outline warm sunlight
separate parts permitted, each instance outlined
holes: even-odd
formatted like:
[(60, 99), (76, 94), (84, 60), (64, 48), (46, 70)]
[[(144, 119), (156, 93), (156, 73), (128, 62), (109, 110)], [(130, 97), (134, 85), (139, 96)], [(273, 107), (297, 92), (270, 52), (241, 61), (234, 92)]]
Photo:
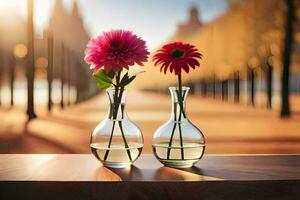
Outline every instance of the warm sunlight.
[(16, 11), (16, 9), (20, 10), (18, 9), (24, 10), (25, 7), (26, 9), (26, 1), (22, 0), (8, 0), (10, 1), (5, 0), (1, 0), (0, 3), (0, 11)]
[(13, 7), (11, 2), (9, 1), (0, 1), (0, 10), (3, 11), (1, 10), (6, 10)]
[(273, 199), (300, 199), (300, 85), (300, 0), (69, 0), (0, 0), (0, 199), (110, 199), (218, 199)]
[[(12, 24), (9, 26), (13, 26), (12, 20), (16, 19), (15, 15), (19, 16), (22, 20), (26, 21), (27, 13), (27, 0), (0, 0), (0, 16), (7, 15), (9, 15), (13, 16), (8, 19), (10, 20), (5, 20), (3, 19), (5, 18), (1, 17), (0, 21), (3, 20), (3, 22), (1, 23)], [(34, 11), (35, 9), (34, 18), (34, 22), (36, 26), (35, 28), (37, 32), (37, 33), (42, 34), (43, 30), (48, 23), (49, 16), (52, 5), (53, 7), (54, 1), (50, 0), (51, 1), (42, 0), (44, 1), (35, 1)]]

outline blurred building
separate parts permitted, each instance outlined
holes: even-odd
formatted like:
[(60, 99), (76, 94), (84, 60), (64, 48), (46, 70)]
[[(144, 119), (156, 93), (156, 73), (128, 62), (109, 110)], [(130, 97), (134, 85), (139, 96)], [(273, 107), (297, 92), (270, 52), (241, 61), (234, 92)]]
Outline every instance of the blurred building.
[[(53, 34), (54, 40), (54, 66), (60, 66), (61, 66), (62, 62), (62, 58), (61, 57), (64, 52), (65, 56), (64, 62), (74, 67), (70, 70), (66, 69), (65, 72), (75, 73), (72, 77), (71, 83), (78, 85), (79, 94), (78, 98), (81, 99), (87, 98), (93, 95), (98, 91), (90, 74), (89, 68), (83, 60), (84, 53), (87, 43), (90, 38), (89, 33), (87, 32), (83, 22), (77, 2), (78, 1), (73, 2), (71, 13), (68, 13), (64, 7), (61, 0), (56, 0), (54, 8), (49, 20), (49, 24), (45, 34), (49, 31)], [(55, 68), (58, 70), (54, 70), (55, 77), (59, 75), (61, 71), (58, 67)], [(73, 69), (78, 65), (77, 69)]]
[[(48, 34), (52, 33), (54, 40), (54, 56), (53, 77), (58, 80), (62, 77), (67, 78), (69, 83), (77, 87), (77, 94), (78, 100), (84, 99), (94, 95), (98, 91), (91, 77), (89, 68), (83, 60), (84, 52), (87, 43), (90, 37), (84, 26), (82, 18), (80, 14), (80, 9), (76, 1), (74, 1), (72, 9), (70, 13), (65, 9), (61, 0), (56, 0), (52, 13), (50, 17), (48, 26), (45, 30), (42, 36), (35, 35), (35, 65), (36, 69), (35, 76), (36, 79), (46, 79), (46, 70), (48, 63)], [(27, 42), (27, 25), (26, 20), (16, 13), (12, 12), (0, 12), (0, 50), (2, 53), (2, 57), (0, 66), (2, 67), (2, 82), (6, 83), (9, 75), (7, 74), (10, 64), (11, 56), (17, 47), (24, 47)], [(25, 77), (25, 58), (17, 58), (17, 62), (20, 67), (16, 68), (17, 72), (17, 79), (21, 76)]]
[[(229, 80), (233, 78), (235, 73), (239, 73), (241, 79), (247, 79), (247, 74), (249, 69), (254, 70), (261, 81), (264, 82), (265, 74), (265, 69), (270, 63), (274, 69), (274, 81), (278, 86), (282, 67), (281, 59), (283, 48), (285, 17), (285, 5), (283, 0), (267, 0), (263, 1), (257, 0), (228, 0), (228, 11), (223, 15), (218, 17), (209, 23), (204, 24), (199, 21), (197, 8), (193, 7), (189, 10), (189, 17), (185, 23), (180, 23), (176, 31), (169, 41), (184, 41), (196, 45), (203, 55), (201, 63), (201, 67), (188, 74), (184, 74), (184, 78), (185, 82), (199, 82), (203, 80), (210, 80), (214, 78), (221, 80)], [(297, 18), (295, 24), (296, 29), (292, 59), (292, 74), (291, 79), (292, 91), (299, 91), (300, 75), (299, 77), (300, 65), (300, 56), (299, 52), (300, 36), (300, 10), (299, 1), (294, 1), (296, 4), (296, 12)], [(176, 83), (176, 79), (171, 75), (164, 75), (160, 74), (159, 70), (153, 67), (153, 63), (149, 63), (147, 69), (148, 73), (143, 76), (156, 77), (152, 82), (144, 82), (140, 81), (136, 86), (149, 88), (156, 87), (164, 87)], [(165, 81), (160, 81), (163, 76)], [(272, 87), (278, 90), (279, 87)]]
[(196, 7), (192, 7), (190, 10), (189, 14), (189, 18), (187, 22), (183, 23), (181, 23), (178, 25), (177, 32), (176, 34), (184, 36), (189, 36), (191, 34), (195, 34), (193, 33), (204, 25), (200, 22), (198, 10)]
[[(83, 60), (82, 56), (84, 55), (84, 51), (87, 43), (90, 37), (84, 26), (83, 21), (81, 17), (77, 2), (74, 1), (71, 13), (68, 13), (64, 8), (61, 0), (56, 0), (54, 8), (49, 20), (48, 30), (52, 31), (56, 43), (63, 42), (66, 48), (69, 48), (74, 53), (79, 56), (78, 57), (81, 62)], [(57, 44), (58, 49), (60, 44)]]

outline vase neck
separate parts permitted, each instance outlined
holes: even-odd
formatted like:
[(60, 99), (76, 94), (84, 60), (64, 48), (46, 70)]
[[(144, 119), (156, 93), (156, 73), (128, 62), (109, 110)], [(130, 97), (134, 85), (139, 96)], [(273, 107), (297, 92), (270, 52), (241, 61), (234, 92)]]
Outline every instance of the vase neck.
[(127, 90), (123, 90), (119, 89), (118, 90), (112, 89), (108, 89), (107, 92), (109, 99), (110, 105), (109, 107), (108, 118), (112, 120), (120, 120), (124, 119), (125, 116), (126, 118), (125, 107), (126, 100), (127, 94)]
[(169, 90), (171, 94), (172, 100), (172, 108), (171, 119), (176, 121), (180, 121), (187, 118), (186, 113), (186, 101), (187, 95), (189, 91), (189, 87), (182, 87), (182, 89), (180, 89), (177, 87), (170, 87)]

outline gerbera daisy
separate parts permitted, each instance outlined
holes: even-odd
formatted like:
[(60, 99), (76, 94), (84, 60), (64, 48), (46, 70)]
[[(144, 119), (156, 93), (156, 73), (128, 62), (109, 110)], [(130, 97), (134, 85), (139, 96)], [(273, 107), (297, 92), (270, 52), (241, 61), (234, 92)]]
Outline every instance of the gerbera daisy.
[(164, 71), (165, 74), (169, 70), (172, 74), (174, 70), (174, 74), (178, 76), (178, 88), (175, 88), (177, 97), (176, 103), (178, 103), (180, 107), (179, 108), (179, 116), (174, 123), (169, 143), (169, 147), (167, 153), (167, 159), (169, 159), (173, 138), (177, 124), (179, 128), (179, 135), (181, 150), (181, 157), (183, 161), (184, 159), (183, 142), (182, 137), (181, 124), (180, 122), (182, 115), (185, 119), (186, 115), (185, 114), (183, 101), (184, 97), (182, 83), (182, 68), (188, 74), (191, 66), (194, 70), (196, 66), (200, 66), (198, 59), (202, 59), (202, 54), (198, 52), (195, 46), (186, 43), (178, 42), (174, 42), (165, 45), (160, 49), (156, 53), (153, 58), (153, 61), (155, 61), (155, 66), (160, 65), (160, 71)]
[(122, 136), (129, 160), (132, 161), (131, 153), (125, 136), (123, 130), (122, 121), (116, 120), (120, 109), (125, 86), (131, 83), (136, 78), (136, 74), (129, 76), (129, 71), (128, 71), (122, 75), (123, 68), (128, 70), (130, 66), (137, 64), (138, 65), (143, 66), (143, 62), (147, 61), (149, 53), (147, 49), (145, 41), (134, 34), (130, 31), (120, 30), (112, 30), (108, 32), (105, 32), (98, 37), (89, 41), (85, 53), (85, 61), (90, 64), (93, 71), (93, 76), (97, 84), (100, 89), (106, 89), (113, 86), (115, 90), (112, 90), (113, 99), (112, 110), (110, 114), (112, 118), (112, 124), (110, 134), (110, 138), (108, 142), (108, 146), (104, 156), (104, 161), (106, 160), (109, 154), (116, 122), (118, 123)]
[(189, 71), (190, 66), (191, 68), (195, 69), (196, 66), (200, 66), (200, 64), (197, 59), (201, 59), (203, 55), (199, 53), (195, 46), (186, 43), (178, 42), (174, 42), (165, 45), (160, 49), (157, 52), (153, 57), (153, 61), (155, 61), (155, 66), (160, 65), (161, 65), (160, 71), (164, 70), (164, 73), (166, 73), (168, 69), (169, 69), (172, 74), (174, 70), (175, 75), (181, 74), (182, 68), (187, 74)]
[(131, 65), (137, 64), (143, 67), (143, 62), (147, 61), (149, 53), (147, 49), (145, 41), (131, 32), (132, 31), (120, 30), (112, 30), (104, 33), (98, 37), (89, 41), (85, 53), (85, 61), (89, 64), (91, 64), (91, 69), (95, 72), (102, 68), (107, 72), (111, 71), (118, 72), (124, 68), (128, 69)]

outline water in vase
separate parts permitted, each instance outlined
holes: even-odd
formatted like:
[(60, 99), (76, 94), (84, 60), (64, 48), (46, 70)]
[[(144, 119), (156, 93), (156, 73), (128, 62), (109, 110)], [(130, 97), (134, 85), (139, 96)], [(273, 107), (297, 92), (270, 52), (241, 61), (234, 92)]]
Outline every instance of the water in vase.
[(193, 143), (188, 143), (186, 142), (181, 146), (180, 142), (176, 142), (174, 141), (170, 147), (168, 142), (164, 142), (153, 145), (153, 151), (155, 155), (164, 165), (169, 166), (181, 168), (182, 167), (190, 167), (194, 164), (200, 160), (204, 153), (205, 148), (205, 144)]
[(144, 144), (134, 143), (130, 143), (128, 148), (125, 147), (124, 144), (112, 144), (109, 149), (108, 147), (108, 143), (93, 143), (90, 145), (93, 155), (99, 160), (103, 163), (108, 166), (111, 166), (116, 168), (120, 167), (120, 168), (131, 164), (138, 158), (142, 151), (143, 145)]

